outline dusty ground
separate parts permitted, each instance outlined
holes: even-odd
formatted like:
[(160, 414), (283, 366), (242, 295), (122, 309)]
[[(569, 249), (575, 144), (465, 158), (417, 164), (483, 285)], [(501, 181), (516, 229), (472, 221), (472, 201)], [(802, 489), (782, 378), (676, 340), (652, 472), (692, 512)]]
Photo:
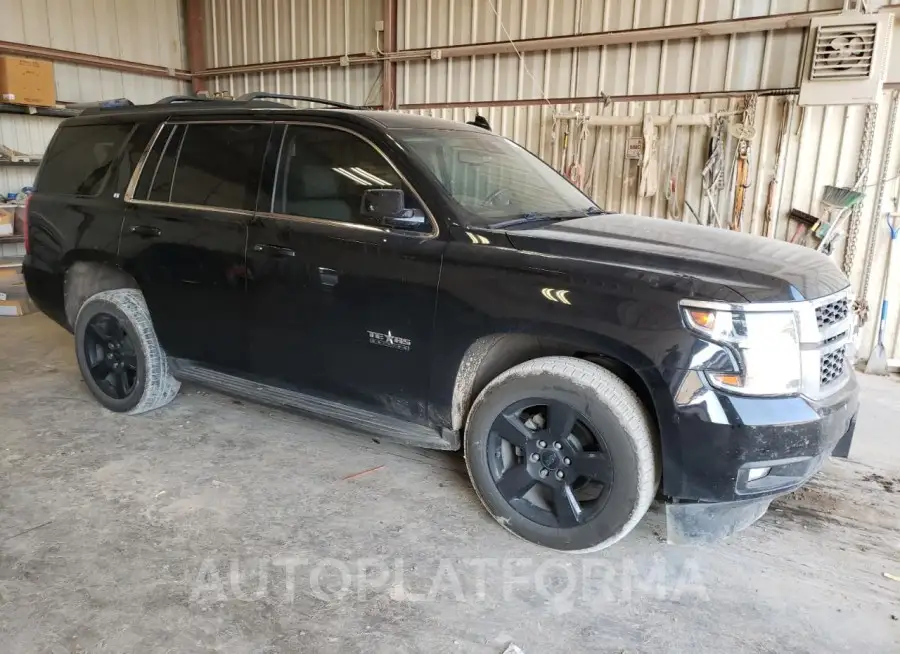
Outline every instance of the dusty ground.
[(863, 379), (863, 408), (852, 462), (834, 462), (807, 488), (779, 502), (762, 521), (730, 542), (704, 547), (676, 547), (663, 544), (664, 520), (657, 506), (632, 535), (610, 551), (587, 557), (555, 555), (512, 538), (489, 519), (471, 491), (457, 456), (387, 446), (307, 420), (240, 403), (190, 386), (166, 409), (137, 419), (105, 413), (87, 394), (76, 371), (70, 336), (40, 315), (0, 320), (0, 634), (2, 652), (501, 652), (511, 639), (527, 652), (900, 652), (900, 583), (883, 575), (900, 575), (900, 385), (889, 379)]

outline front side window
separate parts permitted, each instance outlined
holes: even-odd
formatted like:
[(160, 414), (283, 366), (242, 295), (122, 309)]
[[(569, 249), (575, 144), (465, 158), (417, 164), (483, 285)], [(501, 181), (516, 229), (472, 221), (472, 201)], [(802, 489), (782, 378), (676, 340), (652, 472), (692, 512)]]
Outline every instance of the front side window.
[(544, 216), (552, 218), (580, 217), (601, 211), (594, 202), (544, 162), (520, 146), (506, 139), (486, 132), (462, 130), (427, 130), (399, 129), (393, 133), (429, 170), (459, 207), (466, 223), (474, 226), (487, 227), (529, 216)]
[(152, 201), (252, 211), (255, 207), (263, 158), (271, 129), (270, 124), (252, 123), (198, 123), (163, 127), (145, 164), (134, 198)]
[(80, 196), (97, 196), (103, 189), (123, 144), (133, 129), (133, 124), (119, 124), (70, 126), (60, 128), (49, 151), (43, 156), (37, 187), (40, 192)]
[(367, 190), (388, 189), (403, 191), (405, 209), (424, 215), (422, 207), (385, 158), (368, 143), (354, 134), (341, 130), (316, 126), (290, 125), (285, 132), (272, 204), (274, 213), (344, 222), (357, 223), (372, 222), (363, 215), (363, 199)]

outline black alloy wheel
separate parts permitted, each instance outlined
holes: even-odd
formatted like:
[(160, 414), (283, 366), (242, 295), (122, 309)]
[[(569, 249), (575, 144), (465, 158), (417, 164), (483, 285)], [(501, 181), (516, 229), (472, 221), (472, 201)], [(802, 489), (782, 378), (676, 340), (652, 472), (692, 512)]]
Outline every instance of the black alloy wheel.
[(138, 363), (134, 337), (118, 318), (108, 313), (98, 313), (91, 318), (86, 327), (83, 343), (84, 355), (90, 375), (97, 387), (110, 398), (117, 400), (125, 400), (135, 391), (138, 375)]
[(564, 402), (538, 398), (530, 398), (515, 402), (501, 411), (490, 427), (486, 450), (489, 470), (499, 493), (513, 509), (527, 519), (546, 527), (563, 529), (574, 528), (589, 522), (604, 510), (614, 484), (614, 467), (603, 437), (584, 415)]

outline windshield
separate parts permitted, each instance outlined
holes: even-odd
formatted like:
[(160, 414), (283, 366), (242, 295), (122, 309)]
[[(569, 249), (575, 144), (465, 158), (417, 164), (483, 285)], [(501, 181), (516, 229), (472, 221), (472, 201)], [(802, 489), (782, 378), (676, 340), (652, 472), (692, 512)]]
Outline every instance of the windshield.
[(600, 212), (596, 204), (544, 162), (510, 140), (492, 134), (460, 130), (420, 130), (402, 129), (393, 132), (396, 138), (421, 160), (462, 210), (465, 222), (471, 226), (488, 227), (516, 223), (517, 219), (572, 218)]

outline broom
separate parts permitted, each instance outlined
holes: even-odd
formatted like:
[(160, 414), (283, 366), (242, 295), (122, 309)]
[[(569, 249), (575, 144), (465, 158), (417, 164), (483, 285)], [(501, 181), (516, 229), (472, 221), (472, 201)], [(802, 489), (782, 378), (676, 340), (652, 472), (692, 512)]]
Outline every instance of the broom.
[[(832, 244), (840, 234), (839, 227), (848, 211), (862, 200), (864, 196), (864, 192), (846, 188), (827, 185), (824, 190), (821, 202), (828, 214), (829, 220), (836, 210), (837, 216), (831, 225), (829, 225), (827, 231), (816, 249), (820, 252), (830, 253)], [(816, 225), (811, 231), (815, 232), (821, 225)], [(820, 219), (820, 223), (825, 222)]]
[(887, 294), (893, 247), (894, 242), (900, 234), (900, 227), (895, 227), (894, 222), (896, 214), (888, 214), (887, 221), (891, 239), (889, 243), (885, 273), (881, 296), (882, 300), (881, 307), (881, 312), (876, 345), (867, 362), (865, 373), (884, 376), (888, 374), (887, 358), (884, 341), (887, 324), (888, 304)]

